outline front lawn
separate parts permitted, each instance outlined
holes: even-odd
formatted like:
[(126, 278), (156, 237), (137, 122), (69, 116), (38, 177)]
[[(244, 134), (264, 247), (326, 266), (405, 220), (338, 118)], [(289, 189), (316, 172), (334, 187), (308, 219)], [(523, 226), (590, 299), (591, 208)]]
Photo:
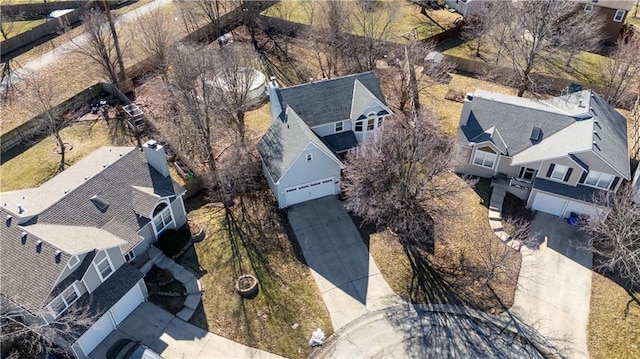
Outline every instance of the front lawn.
[[(484, 200), (460, 179), (461, 191), (451, 204), (458, 212), (455, 216), (435, 219), (435, 247), (432, 253), (423, 249), (403, 246), (398, 239), (386, 231), (371, 232), (372, 228), (362, 227), (363, 235), (369, 238), (370, 252), (387, 282), (396, 293), (406, 300), (418, 303), (464, 305), (492, 313), (502, 312), (512, 305), (521, 262), (520, 254), (503, 244), (490, 229)], [(491, 273), (498, 265), (501, 269)]]
[[(294, 248), (283, 224), (286, 214), (278, 212), (270, 193), (266, 191), (245, 201), (246, 209), (244, 218), (237, 203), (234, 209), (238, 227), (243, 231), (244, 235), (230, 234), (221, 203), (204, 203), (196, 198), (187, 202), (187, 208), (194, 207), (189, 203), (195, 201), (195, 208), (189, 212), (190, 219), (206, 230), (207, 235), (203, 241), (194, 245), (195, 249), (187, 252), (177, 260), (197, 274), (204, 290), (203, 305), (190, 322), (204, 329), (243, 344), (292, 358), (306, 358), (311, 352), (308, 341), (312, 332), (319, 327), (328, 335), (332, 334), (332, 326), (320, 293), (306, 265), (300, 260), (301, 254), (296, 255)], [(235, 281), (241, 274), (254, 274), (260, 282), (258, 295), (252, 299), (242, 299), (235, 291)]]
[[(592, 279), (592, 287), (588, 333), (588, 347), (591, 358), (598, 359), (605, 359), (614, 358), (623, 359), (640, 358), (640, 305), (636, 302), (631, 302), (631, 298), (625, 290), (614, 282), (607, 278), (594, 272)], [(640, 293), (636, 293), (636, 297), (640, 297)]]

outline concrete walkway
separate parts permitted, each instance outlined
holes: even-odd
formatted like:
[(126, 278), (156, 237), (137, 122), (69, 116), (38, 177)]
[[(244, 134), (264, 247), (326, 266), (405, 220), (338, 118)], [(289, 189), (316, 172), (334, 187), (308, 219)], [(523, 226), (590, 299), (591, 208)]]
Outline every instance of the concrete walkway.
[(179, 319), (151, 303), (145, 301), (119, 325), (118, 329), (108, 336), (90, 355), (90, 359), (104, 359), (107, 350), (118, 340), (124, 338), (140, 341), (165, 358), (183, 358), (198, 359), (221, 358), (281, 358), (283, 357), (241, 344), (208, 332)]
[(592, 253), (585, 249), (586, 237), (574, 227), (569, 226), (565, 220), (551, 215), (539, 212), (531, 223), (531, 230), (542, 242), (538, 250), (531, 250), (525, 247), (521, 248), (522, 264), (513, 305), (510, 311), (524, 322), (536, 329), (550, 341), (558, 350), (561, 357), (572, 358), (588, 358), (587, 339), (587, 328), (590, 308)]
[[(310, 358), (466, 358), (540, 358), (544, 357), (531, 344), (536, 341), (535, 334), (524, 328), (506, 314), (495, 316), (462, 307), (443, 305), (412, 305), (407, 303), (367, 314), (350, 323), (335, 333), (322, 347), (317, 349), (311, 354)], [(533, 340), (529, 341), (516, 333), (525, 335)]]
[(335, 331), (356, 319), (368, 313), (392, 306), (402, 302), (401, 298), (396, 295), (387, 284), (363, 242), (360, 234), (339, 200), (331, 196), (292, 206), (288, 212), (289, 222), (301, 247), (308, 266), (321, 292)]
[(146, 264), (141, 270), (144, 274), (148, 273), (152, 266), (154, 264), (160, 268), (169, 270), (177, 281), (181, 282), (185, 287), (187, 296), (185, 300), (184, 307), (175, 315), (179, 318), (185, 321), (185, 322), (190, 320), (201, 300), (202, 293), (201, 285), (194, 275), (194, 274), (164, 255), (158, 248), (151, 246), (148, 250), (148, 254), (150, 258), (150, 263)]

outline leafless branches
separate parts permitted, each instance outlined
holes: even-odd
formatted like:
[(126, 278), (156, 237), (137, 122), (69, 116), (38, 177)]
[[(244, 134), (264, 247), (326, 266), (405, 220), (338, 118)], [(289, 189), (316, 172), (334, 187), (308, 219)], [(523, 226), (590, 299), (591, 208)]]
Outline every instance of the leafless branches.
[(367, 2), (362, 2), (357, 6), (354, 7), (353, 15), (351, 19), (353, 31), (364, 38), (350, 49), (350, 57), (355, 63), (355, 72), (369, 71), (376, 68), (376, 61), (380, 59), (386, 54), (385, 47), (386, 42), (391, 39), (391, 31), (397, 19), (397, 10), (400, 6), (396, 1), (390, 0)]
[(451, 180), (453, 145), (451, 140), (437, 132), (437, 118), (432, 113), (426, 113), (421, 116), (394, 115), (385, 121), (383, 129), (375, 141), (364, 143), (347, 155), (344, 173), (343, 188), (348, 200), (347, 207), (356, 214), (375, 224), (388, 227), (402, 236), (413, 241), (426, 243), (432, 239), (432, 216), (445, 215), (450, 207), (447, 203), (451, 195), (460, 191), (459, 182)]
[(638, 34), (619, 40), (614, 50), (608, 58), (604, 58), (596, 67), (600, 83), (605, 90), (604, 97), (612, 106), (617, 106), (630, 99), (631, 91), (636, 90), (640, 84), (640, 36)]
[(537, 82), (534, 73), (543, 73), (551, 68), (556, 68), (569, 64), (574, 54), (582, 50), (591, 50), (601, 42), (602, 20), (595, 11), (587, 12), (582, 9), (582, 5), (571, 1), (531, 0), (526, 1), (500, 2), (499, 6), (488, 6), (471, 25), (480, 27), (476, 32), (486, 34), (495, 49), (498, 63), (509, 64), (509, 73), (493, 74), (494, 77), (500, 76), (514, 84), (518, 89), (518, 96), (522, 96), (525, 91), (539, 89), (543, 84)]
[(166, 69), (166, 62), (170, 46), (177, 40), (176, 34), (167, 28), (167, 23), (174, 21), (164, 9), (160, 8), (155, 8), (139, 20), (136, 24), (136, 31), (142, 35), (135, 37), (138, 39), (137, 44), (146, 58), (150, 59), (152, 65), (155, 70), (160, 70), (164, 73)]
[(612, 273), (628, 282), (627, 290), (631, 291), (640, 287), (640, 204), (634, 201), (634, 192), (632, 186), (623, 186), (616, 194), (609, 192), (597, 196), (594, 200), (594, 205), (610, 209), (601, 211), (599, 215), (591, 217), (583, 226), (584, 230), (591, 234), (589, 245), (594, 254), (594, 268), (606, 272)]
[(119, 80), (118, 71), (118, 58), (114, 39), (110, 30), (107, 17), (102, 13), (96, 10), (88, 10), (82, 17), (85, 29), (86, 42), (82, 41), (72, 40), (75, 46), (75, 51), (89, 58), (99, 65), (104, 76), (113, 84), (118, 84)]

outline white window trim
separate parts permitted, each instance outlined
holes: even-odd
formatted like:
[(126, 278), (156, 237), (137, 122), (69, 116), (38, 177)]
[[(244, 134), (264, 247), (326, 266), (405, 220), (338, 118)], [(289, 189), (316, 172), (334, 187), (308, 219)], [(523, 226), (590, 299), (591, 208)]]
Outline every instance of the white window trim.
[[(567, 172), (568, 172), (569, 166), (567, 166), (559, 164), (554, 164), (554, 168), (552, 172), (549, 177), (551, 179), (558, 181), (563, 182)], [(561, 178), (558, 178), (554, 177), (554, 174), (559, 173), (559, 168), (564, 168), (564, 170), (562, 173)]]
[[(477, 148), (476, 148), (473, 155), (471, 160), (471, 164), (475, 165), (480, 167), (493, 169), (495, 166), (497, 162), (497, 154), (484, 151)], [(493, 156), (493, 161), (492, 166), (489, 166), (485, 165), (486, 160), (488, 155), (489, 156)], [(477, 164), (476, 161), (476, 157), (477, 159), (479, 153), (484, 155), (483, 156), (482, 164)]]
[(592, 11), (594, 6), (592, 5), (594, 4), (585, 4), (584, 9), (585, 12), (590, 12)]
[(73, 269), (80, 263), (80, 259), (75, 255), (70, 258), (68, 263), (67, 265), (69, 269)]
[[(124, 255), (124, 257), (125, 261), (129, 262), (133, 260), (136, 256), (134, 250), (132, 249)], [(129, 258), (127, 261), (126, 257), (129, 256)]]
[[(152, 218), (151, 219), (151, 227), (152, 227), (155, 234), (156, 239), (158, 239), (158, 236), (173, 223), (175, 225), (176, 218), (173, 214), (173, 210), (171, 208), (171, 203), (163, 202), (168, 206), (157, 214), (157, 215)], [(171, 214), (171, 221), (167, 222), (158, 232), (158, 228), (156, 228), (156, 221), (155, 221), (158, 216), (162, 216), (162, 213), (168, 209), (169, 211), (170, 216)], [(164, 218), (162, 221), (163, 225), (164, 223)], [(160, 203), (159, 203), (155, 206), (157, 207)]]
[[(364, 132), (365, 125), (364, 120), (359, 120), (358, 122), (357, 120), (354, 126), (354, 132)], [(358, 125), (359, 123), (360, 125), (360, 130), (357, 129)]]
[[(344, 132), (344, 125), (343, 121), (341, 121), (334, 124), (334, 133)], [(338, 126), (340, 126), (340, 129), (338, 129)]]
[[(615, 179), (616, 176), (609, 174), (601, 172), (595, 171), (589, 171), (585, 180), (583, 184), (587, 186), (599, 189), (603, 189), (608, 190)], [(603, 176), (607, 176), (611, 177), (609, 183), (608, 181), (608, 186), (604, 187), (599, 186)], [(596, 185), (587, 183), (587, 181), (592, 174), (598, 176), (595, 184)]]
[[(98, 274), (98, 275), (102, 282), (106, 281), (115, 271), (113, 264), (110, 259), (108, 253), (104, 250), (105, 256), (106, 257), (98, 262), (94, 262), (92, 263)], [(100, 264), (107, 259), (107, 261), (111, 269), (111, 272), (105, 277), (104, 278), (99, 268), (99, 264)]]
[[(614, 15), (613, 21), (616, 22), (622, 22), (626, 13), (626, 11), (624, 10), (618, 9)], [(618, 20), (615, 19), (618, 17), (618, 14), (621, 14), (620, 19)]]
[[(59, 317), (62, 314), (74, 303), (81, 297), (81, 295), (77, 287), (75, 282), (74, 282), (51, 301), (47, 306), (48, 311), (51, 313), (54, 319)], [(51, 305), (55, 301), (59, 299), (66, 305), (64, 309), (57, 313)], [(76, 293), (76, 297), (73, 301), (69, 302), (64, 298), (64, 294), (71, 288)]]

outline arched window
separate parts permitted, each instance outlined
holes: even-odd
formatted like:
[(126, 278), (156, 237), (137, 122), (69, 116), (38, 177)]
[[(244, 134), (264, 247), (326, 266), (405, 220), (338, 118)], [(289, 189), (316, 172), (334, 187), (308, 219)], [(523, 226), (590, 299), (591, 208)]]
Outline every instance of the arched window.
[(164, 230), (173, 220), (170, 208), (166, 202), (160, 202), (155, 208), (153, 212), (153, 224), (155, 228), (156, 233), (158, 234)]

